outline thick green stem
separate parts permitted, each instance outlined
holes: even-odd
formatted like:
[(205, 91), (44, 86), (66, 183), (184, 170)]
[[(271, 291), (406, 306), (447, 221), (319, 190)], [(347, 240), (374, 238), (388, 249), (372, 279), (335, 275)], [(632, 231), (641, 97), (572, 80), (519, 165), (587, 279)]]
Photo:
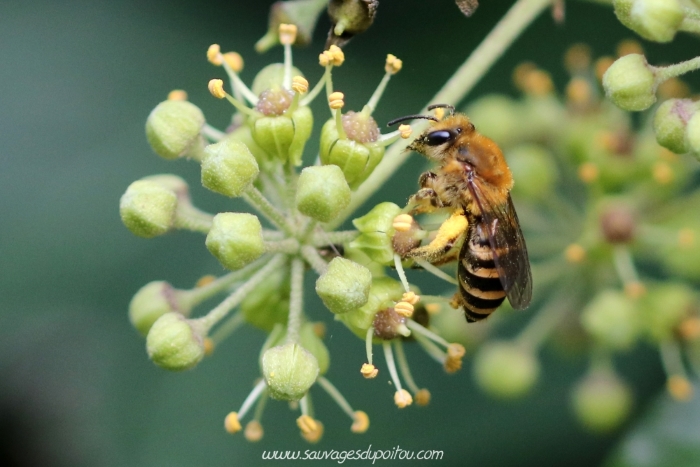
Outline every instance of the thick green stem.
[(328, 268), (328, 263), (321, 257), (314, 247), (308, 245), (301, 248), (301, 254), (305, 261), (321, 276)]
[[(429, 103), (440, 103), (455, 104), (461, 101), (479, 80), (531, 22), (550, 4), (552, 0), (518, 0), (470, 56)], [(370, 176), (358, 189), (354, 194), (350, 204), (338, 219), (332, 223), (331, 227), (337, 227), (383, 185), (396, 170), (408, 157), (410, 153), (403, 151), (411, 141), (402, 140), (389, 147), (382, 161)], [(414, 129), (421, 132), (427, 126), (427, 122), (421, 121), (416, 124)]]
[(286, 339), (287, 343), (298, 343), (302, 323), (303, 311), (303, 291), (304, 263), (300, 258), (292, 259), (291, 276), (290, 307), (287, 326), (287, 334)]
[(295, 230), (290, 224), (284, 214), (268, 201), (257, 188), (252, 186), (244, 193), (244, 199), (253, 207), (274, 225), (290, 237), (295, 237)]
[(688, 72), (696, 70), (700, 67), (700, 56), (686, 61), (664, 67), (654, 67), (655, 81), (659, 84), (671, 78), (680, 76)]
[(349, 417), (354, 420), (355, 414), (351, 406), (338, 390), (329, 380), (322, 376), (319, 376), (317, 381), (321, 386), (334, 400)]

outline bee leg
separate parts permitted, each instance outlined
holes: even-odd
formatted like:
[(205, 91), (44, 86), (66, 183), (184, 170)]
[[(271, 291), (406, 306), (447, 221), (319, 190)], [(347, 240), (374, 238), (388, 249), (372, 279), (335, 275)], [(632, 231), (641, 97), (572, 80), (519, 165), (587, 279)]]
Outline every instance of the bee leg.
[(444, 205), (433, 188), (421, 188), (420, 190), (410, 197), (407, 206), (409, 211), (415, 214), (431, 212), (444, 207)]
[(447, 255), (457, 242), (465, 233), (467, 229), (468, 222), (462, 209), (457, 209), (452, 214), (440, 227), (436, 236), (428, 245), (416, 248), (408, 252), (404, 257), (415, 257), (424, 259), (431, 263), (443, 263), (453, 255)]
[(433, 182), (437, 177), (438, 176), (434, 173), (429, 171), (421, 174), (418, 181), (420, 188), (433, 188)]

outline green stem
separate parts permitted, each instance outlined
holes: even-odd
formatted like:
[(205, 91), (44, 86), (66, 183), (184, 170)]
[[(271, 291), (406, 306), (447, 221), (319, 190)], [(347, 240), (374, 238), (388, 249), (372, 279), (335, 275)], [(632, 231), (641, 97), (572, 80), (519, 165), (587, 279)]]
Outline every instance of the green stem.
[(277, 241), (265, 241), (265, 251), (268, 253), (283, 253), (291, 255), (298, 253), (299, 249), (299, 242), (294, 238), (288, 238), (283, 240)]
[(354, 420), (355, 414), (351, 406), (338, 390), (329, 380), (322, 376), (317, 377), (317, 382), (341, 408), (350, 418)]
[(671, 78), (679, 76), (691, 71), (697, 70), (700, 66), (700, 56), (686, 61), (664, 67), (653, 67), (655, 75), (655, 82), (658, 84), (663, 82)]
[(383, 77), (375, 91), (366, 105), (369, 108), (370, 114), (375, 110), (378, 103), (391, 77), (391, 73), (385, 73), (384, 77)]
[(264, 391), (267, 387), (264, 379), (261, 379), (254, 388), (244, 401), (241, 408), (238, 412), (238, 417), (239, 421), (242, 420), (248, 411)]
[(639, 277), (633, 261), (633, 259), (628, 247), (624, 245), (618, 245), (614, 247), (613, 254), (613, 258), (616, 271), (623, 284), (639, 282)]
[(248, 88), (238, 76), (238, 75), (228, 64), (224, 59), (223, 64), (222, 64), (232, 83), (233, 88), (237, 91), (236, 94), (242, 94), (245, 99), (252, 105), (256, 105), (258, 101), (258, 97)]
[(321, 232), (317, 232), (313, 237), (311, 242), (314, 246), (319, 247), (334, 244), (342, 244), (350, 242), (359, 236), (360, 232), (355, 230), (348, 230), (350, 231)]
[(211, 338), (216, 347), (241, 326), (245, 321), (245, 317), (242, 312), (237, 312), (213, 332)]
[(292, 259), (291, 272), (290, 308), (288, 317), (286, 343), (298, 343), (302, 323), (303, 311), (303, 290), (304, 268), (304, 262), (299, 258)]
[(328, 267), (328, 263), (322, 258), (314, 247), (308, 245), (301, 247), (301, 255), (308, 264), (321, 276), (326, 271)]
[(406, 322), (407, 327), (413, 331), (424, 336), (430, 340), (445, 347), (449, 347), (449, 343), (445, 339), (429, 330), (420, 324), (413, 320), (409, 319)]
[(270, 258), (265, 256), (237, 271), (234, 271), (223, 276), (204, 286), (193, 289), (185, 292), (188, 305), (193, 307), (227, 289), (237, 282), (247, 278), (264, 265)]
[[(550, 4), (552, 0), (518, 0), (469, 57), (433, 98), (430, 103), (440, 103), (455, 104), (461, 101), (479, 80), (531, 22)], [(373, 194), (386, 183), (399, 166), (403, 164), (410, 154), (404, 150), (410, 141), (402, 140), (389, 147), (382, 161), (370, 176), (356, 191), (349, 205), (337, 220), (332, 223), (332, 228), (337, 227)], [(427, 122), (421, 121), (415, 124), (414, 130), (421, 132), (427, 126)]]
[(279, 254), (271, 259), (268, 264), (263, 267), (252, 276), (234, 292), (225, 299), (205, 316), (202, 317), (197, 320), (201, 323), (207, 332), (217, 323), (227, 316), (230, 311), (234, 308), (258, 285), (276, 270), (282, 266), (286, 259), (285, 255)]
[(205, 124), (201, 130), (202, 135), (209, 139), (211, 141), (216, 142), (220, 141), (226, 137), (226, 133), (219, 130), (208, 124)]
[(686, 372), (683, 363), (683, 359), (681, 354), (681, 350), (678, 344), (674, 341), (669, 340), (661, 343), (659, 347), (662, 364), (667, 376), (677, 375), (686, 376)]
[(283, 231), (290, 237), (294, 237), (295, 233), (294, 229), (289, 223), (287, 219), (281, 211), (280, 211), (266, 199), (258, 189), (251, 185), (251, 187), (247, 189), (243, 196), (245, 200), (269, 221), (278, 228)]
[(300, 105), (305, 106), (309, 105), (320, 92), (324, 87), (328, 79), (328, 75), (330, 74), (330, 67), (326, 67), (324, 74), (314, 88), (301, 100)]
[(678, 29), (681, 31), (687, 32), (693, 34), (700, 34), (700, 22), (696, 13), (695, 17), (690, 17), (686, 16), (682, 21)]
[(389, 341), (383, 341), (383, 348), (386, 362), (393, 382), (396, 387), (397, 392), (402, 390), (401, 383), (397, 372), (393, 354), (390, 343)]
[(211, 228), (214, 216), (208, 213), (204, 212), (193, 206), (188, 202), (180, 201), (178, 204), (175, 217), (174, 224), (176, 228), (207, 234)]
[(396, 352), (396, 357), (399, 367), (399, 369), (408, 387), (415, 395), (420, 389), (415, 382), (410, 371), (405, 353), (403, 348), (402, 339), (397, 339), (393, 341), (394, 343), (394, 348)]

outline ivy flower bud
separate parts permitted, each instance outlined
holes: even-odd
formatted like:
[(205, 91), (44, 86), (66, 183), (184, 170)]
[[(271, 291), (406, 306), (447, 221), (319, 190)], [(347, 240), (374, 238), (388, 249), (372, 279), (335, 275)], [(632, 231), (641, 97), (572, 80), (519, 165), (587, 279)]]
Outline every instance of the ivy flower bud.
[[(265, 90), (281, 88), (284, 84), (285, 70), (285, 65), (282, 63), (272, 63), (261, 69), (256, 75), (251, 86), (251, 90), (254, 94), (260, 96)], [(291, 67), (291, 76), (296, 77), (303, 77), (303, 73), (296, 67)]]
[(655, 94), (657, 85), (654, 73), (643, 55), (637, 54), (629, 54), (617, 59), (608, 69), (603, 76), (603, 85), (607, 97), (621, 109), (631, 111), (639, 111), (644, 110), (651, 106), (656, 100)]
[(648, 335), (656, 342), (663, 342), (673, 338), (676, 330), (681, 323), (690, 313), (696, 300), (695, 292), (683, 283), (663, 283), (651, 287), (645, 298), (640, 304), (641, 324)]
[(557, 176), (557, 170), (553, 155), (546, 149), (538, 145), (529, 144), (517, 146), (507, 152), (507, 156), (508, 164), (513, 174), (513, 178), (518, 181), (513, 188), (514, 193), (527, 199), (536, 200), (540, 200), (547, 196), (551, 195), (554, 183)]
[(368, 114), (361, 112), (348, 112), (342, 116), (342, 126), (346, 135), (342, 139), (338, 130), (338, 125), (335, 119), (328, 120), (324, 125), (321, 132), (320, 151), (320, 157), (322, 164), (327, 165), (332, 164), (340, 167), (348, 183), (353, 190), (366, 180), (382, 159), (386, 148), (378, 142), (380, 134), (375, 120)]
[(191, 102), (180, 100), (167, 100), (157, 105), (147, 118), (146, 127), (147, 140), (156, 154), (166, 159), (176, 159), (187, 155), (202, 143), (200, 131), (205, 123), (205, 118), (201, 110)]
[(174, 371), (182, 371), (193, 367), (201, 361), (205, 354), (204, 343), (203, 343), (205, 331), (199, 322), (187, 319), (179, 313), (169, 312), (158, 318), (148, 332), (146, 344), (149, 357), (154, 363), (163, 368)]
[(203, 186), (217, 193), (232, 197), (240, 196), (249, 188), (258, 175), (259, 169), (255, 158), (245, 144), (233, 138), (227, 138), (221, 142), (207, 146), (204, 151), (204, 156), (201, 167), (201, 177)]
[(662, 103), (658, 108), (654, 116), (653, 125), (654, 130), (658, 144), (677, 154), (683, 154), (689, 152), (689, 147), (686, 137), (686, 130), (688, 122), (696, 112), (695, 106), (692, 100), (688, 99), (669, 99)]
[(268, 32), (254, 45), (257, 52), (261, 53), (280, 43), (280, 24), (295, 25), (297, 29), (292, 43), (299, 46), (308, 45), (311, 41), (318, 18), (326, 6), (327, 1), (311, 0), (297, 0), (293, 1), (278, 1), (272, 4), (269, 14), (268, 27)]
[(213, 224), (206, 238), (206, 245), (209, 250), (220, 262), (226, 269), (236, 270), (241, 268), (258, 258), (265, 252), (265, 248), (262, 233), (262, 227), (257, 217), (247, 213), (237, 213), (228, 212), (216, 214), (213, 220)]
[(330, 365), (330, 354), (322, 339), (317, 334), (315, 331), (315, 324), (308, 322), (303, 324), (300, 333), (300, 342), (301, 346), (313, 355), (317, 361), (320, 375), (323, 375), (327, 372)]
[(596, 432), (608, 432), (618, 427), (628, 416), (632, 406), (632, 394), (628, 386), (613, 373), (608, 371), (596, 371), (588, 375), (574, 387), (572, 394), (572, 403), (574, 412), (581, 423), (590, 430)]
[(246, 322), (254, 326), (267, 332), (271, 332), (276, 324), (286, 324), (289, 308), (290, 286), (290, 278), (288, 268), (279, 268), (273, 272), (263, 281), (250, 292), (249, 292), (241, 303), (240, 309), (245, 318)]
[(263, 376), (269, 389), (271, 397), (282, 400), (293, 401), (300, 400), (314, 383), (319, 373), (319, 364), (314, 356), (300, 345), (295, 343), (289, 343), (268, 349), (262, 356), (262, 368)]
[(162, 183), (163, 177), (170, 177), (175, 180), (181, 181), (186, 194), (187, 186), (183, 179), (173, 176), (159, 176), (157, 177), (149, 177), (133, 182), (122, 196), (120, 200), (120, 215), (123, 223), (135, 235), (145, 238), (150, 238), (165, 234), (174, 226), (179, 194), (166, 183)]
[(350, 247), (360, 250), (376, 262), (385, 265), (389, 265), (393, 264), (394, 258), (394, 250), (392, 242), (395, 230), (393, 226), (394, 219), (401, 213), (401, 209), (395, 203), (385, 202), (377, 205), (366, 215), (353, 220), (354, 226), (360, 231), (360, 235), (350, 243)]
[(581, 315), (581, 322), (583, 327), (596, 341), (611, 348), (618, 349), (625, 349), (631, 347), (638, 335), (639, 327), (639, 317), (634, 302), (623, 293), (615, 290), (603, 290), (585, 308)]
[(335, 219), (345, 207), (349, 204), (352, 192), (339, 167), (331, 165), (311, 166), (302, 170), (297, 183), (296, 202), (297, 209), (303, 214), (321, 222), (329, 222)]
[(191, 312), (191, 304), (186, 300), (182, 292), (176, 289), (170, 284), (164, 281), (154, 281), (145, 285), (135, 294), (130, 303), (128, 313), (131, 324), (144, 336), (146, 336), (154, 322), (163, 315), (169, 312), (176, 312), (186, 316)]
[(368, 329), (373, 325), (375, 317), (379, 311), (391, 308), (400, 300), (404, 292), (402, 284), (394, 279), (387, 277), (375, 277), (372, 280), (367, 302), (362, 306), (353, 310), (336, 316), (336, 319), (341, 321), (352, 331), (359, 337), (364, 340)]
[(684, 18), (684, 14), (682, 6), (678, 0), (613, 0), (615, 13), (622, 24), (631, 29), (644, 38), (655, 42), (670, 42), (678, 30)]
[(686, 140), (688, 144), (688, 148), (696, 157), (700, 157), (700, 113), (696, 112), (688, 121), (685, 134)]
[(372, 279), (372, 275), (368, 269), (350, 260), (340, 257), (336, 257), (329, 263), (328, 268), (318, 279), (316, 283), (316, 291), (326, 307), (335, 314), (343, 314), (359, 308), (367, 303)]
[(479, 386), (486, 392), (495, 397), (506, 399), (516, 398), (525, 395), (536, 383), (540, 370), (540, 365), (534, 353), (528, 349), (513, 343), (500, 341), (501, 342), (491, 342), (483, 345), (475, 356), (474, 367), (474, 375)]
[(357, 34), (361, 33), (368, 29), (372, 24), (374, 20), (378, 6), (378, 0), (331, 0), (328, 6), (328, 12), (331, 22), (331, 28), (329, 32), (326, 46), (327, 50), (332, 44), (341, 47)]

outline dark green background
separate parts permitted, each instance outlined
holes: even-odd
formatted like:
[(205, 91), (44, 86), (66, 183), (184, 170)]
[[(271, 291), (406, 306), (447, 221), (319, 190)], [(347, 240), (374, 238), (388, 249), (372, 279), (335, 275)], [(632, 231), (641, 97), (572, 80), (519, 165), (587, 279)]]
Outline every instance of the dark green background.
[[(238, 408), (258, 375), (257, 355), (265, 335), (250, 328), (238, 333), (194, 371), (173, 375), (153, 366), (145, 355), (144, 342), (129, 325), (125, 311), (132, 294), (148, 281), (165, 278), (177, 287), (188, 288), (203, 274), (222, 274), (222, 268), (206, 251), (201, 234), (177, 233), (149, 241), (134, 237), (120, 224), (117, 200), (131, 181), (153, 173), (174, 172), (190, 181), (195, 202), (209, 211), (232, 210), (230, 202), (201, 189), (197, 165), (183, 161), (170, 163), (156, 157), (146, 143), (143, 126), (148, 112), (174, 88), (184, 88), (214, 126), (224, 127), (231, 108), (208, 95), (206, 81), (224, 74), (204, 60), (209, 43), (242, 53), (247, 63), (242, 75), (248, 83), (263, 65), (282, 59), (279, 47), (260, 57), (253, 52), (253, 44), (266, 30), (267, 2), (104, 1), (4, 1), (0, 5), (0, 442), (0, 465), (127, 465), (132, 466), (259, 465), (262, 451), (313, 448), (299, 438), (294, 414), (283, 403), (270, 402), (264, 418), (265, 438), (256, 445), (222, 431), (224, 414)], [(355, 407), (370, 413), (371, 429), (361, 436), (349, 433), (349, 419), (320, 391), (314, 389), (317, 415), (326, 425), (325, 437), (314, 449), (420, 449), (444, 449), (443, 465), (497, 466), (598, 465), (620, 435), (590, 436), (575, 423), (568, 406), (568, 388), (585, 371), (585, 358), (563, 357), (545, 348), (543, 377), (531, 396), (513, 403), (494, 402), (473, 387), (468, 361), (464, 372), (449, 377), (422, 352), (408, 349), (416, 378), (429, 386), (434, 398), (429, 408), (396, 409), (385, 377), (365, 382), (356, 372), (364, 359), (364, 345), (338, 324), (307, 293), (309, 314), (329, 320), (328, 344), (333, 362), (329, 375)], [(375, 26), (346, 47), (347, 63), (334, 74), (336, 87), (346, 93), (349, 108), (360, 108), (381, 78), (385, 54), (393, 53), (404, 60), (404, 70), (393, 79), (375, 115), (379, 122), (420, 110), (513, 2), (486, 0), (472, 19), (462, 17), (451, 0), (382, 1)], [(588, 41), (596, 55), (612, 54), (617, 41), (634, 35), (619, 25), (609, 7), (569, 1), (566, 24), (557, 26), (546, 13), (533, 25), (478, 86), (471, 97), (490, 92), (514, 93), (510, 80), (512, 68), (527, 59), (553, 72), (560, 90), (565, 82), (560, 57), (573, 42)], [(638, 349), (617, 362), (622, 373), (634, 386), (640, 411), (663, 383), (656, 354), (650, 349)], [(388, 200), (401, 204), (411, 192), (423, 161), (412, 160), (373, 201)], [(314, 83), (322, 72), (316, 63), (329, 22), (323, 17), (313, 47), (295, 51), (295, 62)], [(683, 37), (669, 46), (647, 46), (651, 63), (688, 59), (697, 43)]]

